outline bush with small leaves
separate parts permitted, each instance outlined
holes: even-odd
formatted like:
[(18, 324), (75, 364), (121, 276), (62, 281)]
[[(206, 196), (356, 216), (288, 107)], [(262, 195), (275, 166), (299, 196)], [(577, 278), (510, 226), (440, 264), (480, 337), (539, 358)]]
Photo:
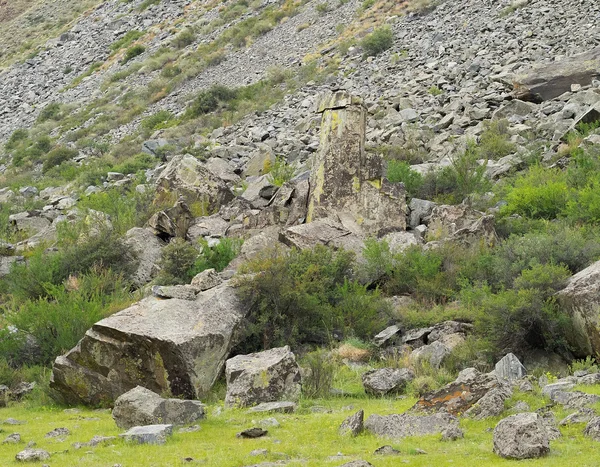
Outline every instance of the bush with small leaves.
[(142, 45), (141, 44), (137, 44), (127, 49), (121, 63), (124, 64), (128, 62), (134, 58), (140, 55), (145, 52), (146, 48)]
[(364, 56), (375, 56), (392, 47), (394, 40), (392, 30), (388, 25), (375, 30), (364, 38), (363, 39), (360, 44), (364, 51)]

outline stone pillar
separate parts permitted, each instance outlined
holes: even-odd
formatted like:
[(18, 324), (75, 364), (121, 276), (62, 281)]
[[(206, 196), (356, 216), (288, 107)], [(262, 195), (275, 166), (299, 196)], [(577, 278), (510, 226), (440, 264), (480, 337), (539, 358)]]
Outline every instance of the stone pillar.
[(379, 155), (367, 153), (364, 149), (366, 128), (366, 109), (361, 99), (344, 91), (338, 91), (324, 96), (319, 105), (319, 111), (322, 115), (320, 143), (319, 151), (315, 154), (312, 164), (307, 222), (326, 217), (337, 217), (351, 231), (368, 236), (381, 236), (391, 231), (406, 230), (406, 203), (404, 184), (392, 184), (384, 176), (384, 163)]

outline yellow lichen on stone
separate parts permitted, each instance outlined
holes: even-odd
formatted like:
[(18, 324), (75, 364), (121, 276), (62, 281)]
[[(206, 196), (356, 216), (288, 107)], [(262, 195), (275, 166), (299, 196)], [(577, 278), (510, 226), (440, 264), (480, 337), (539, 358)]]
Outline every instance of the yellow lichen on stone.
[(352, 184), (353, 191), (357, 193), (360, 192), (361, 186), (360, 180), (358, 176), (354, 176), (353, 179), (353, 186)]
[(325, 169), (324, 164), (320, 164), (316, 171), (316, 175), (313, 188), (312, 186), (313, 192), (307, 213), (307, 222), (311, 222), (314, 216), (315, 204), (320, 204), (320, 197), (323, 192), (323, 188), (325, 180)]
[(379, 190), (382, 186), (382, 180), (380, 179), (375, 179), (371, 180), (368, 180), (368, 183), (375, 188)]

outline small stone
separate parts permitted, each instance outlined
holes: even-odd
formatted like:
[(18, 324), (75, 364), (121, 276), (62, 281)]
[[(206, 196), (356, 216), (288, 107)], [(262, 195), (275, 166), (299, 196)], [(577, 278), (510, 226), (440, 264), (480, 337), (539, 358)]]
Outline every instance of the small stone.
[(596, 416), (591, 419), (586, 426), (584, 430), (584, 435), (587, 436), (596, 441), (600, 441), (600, 417)]
[(277, 419), (276, 419), (272, 417), (260, 421), (259, 424), (263, 427), (278, 427), (281, 425), (280, 424)]
[(256, 406), (249, 409), (249, 412), (256, 413), (267, 413), (271, 412), (278, 413), (291, 413), (295, 411), (297, 407), (297, 403), (291, 402), (281, 401), (283, 402), (268, 402), (262, 403)]
[(30, 449), (28, 448), (16, 454), (15, 459), (20, 462), (37, 462), (49, 459), (51, 454), (47, 451), (40, 449)]
[(464, 433), (462, 429), (460, 427), (456, 426), (449, 426), (449, 427), (442, 431), (442, 441), (456, 441), (456, 440), (464, 438)]
[(417, 448), (414, 451), (415, 454), (423, 455), (428, 453), (427, 452), (421, 449)]
[(258, 449), (251, 451), (249, 454), (252, 456), (267, 456), (268, 454), (268, 450), (266, 449)]
[(396, 449), (389, 445), (385, 445), (376, 449), (374, 452), (375, 455), (399, 455), (400, 451)]
[(193, 425), (189, 427), (180, 428), (176, 431), (179, 433), (190, 433), (199, 431), (202, 428), (198, 425)]
[(254, 427), (243, 431), (237, 434), (236, 437), (240, 438), (251, 439), (262, 437), (267, 435), (268, 431), (258, 427)]
[(17, 444), (21, 442), (21, 435), (18, 433), (13, 433), (5, 438), (2, 444)]
[(67, 428), (56, 428), (45, 435), (46, 438), (54, 438), (62, 436), (67, 436), (71, 433), (70, 432)]
[(13, 418), (9, 418), (2, 422), (3, 424), (12, 425), (21, 425), (26, 423), (26, 421), (17, 420)]

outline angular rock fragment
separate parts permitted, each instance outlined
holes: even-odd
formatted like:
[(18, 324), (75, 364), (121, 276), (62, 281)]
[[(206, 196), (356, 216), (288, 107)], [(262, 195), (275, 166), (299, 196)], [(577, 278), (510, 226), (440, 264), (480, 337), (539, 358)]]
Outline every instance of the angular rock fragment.
[(544, 425), (538, 414), (534, 413), (521, 413), (506, 418), (500, 421), (495, 428), (493, 434), (493, 438), (494, 452), (503, 458), (521, 459), (534, 458), (543, 456), (549, 453), (550, 449), (548, 434)]

